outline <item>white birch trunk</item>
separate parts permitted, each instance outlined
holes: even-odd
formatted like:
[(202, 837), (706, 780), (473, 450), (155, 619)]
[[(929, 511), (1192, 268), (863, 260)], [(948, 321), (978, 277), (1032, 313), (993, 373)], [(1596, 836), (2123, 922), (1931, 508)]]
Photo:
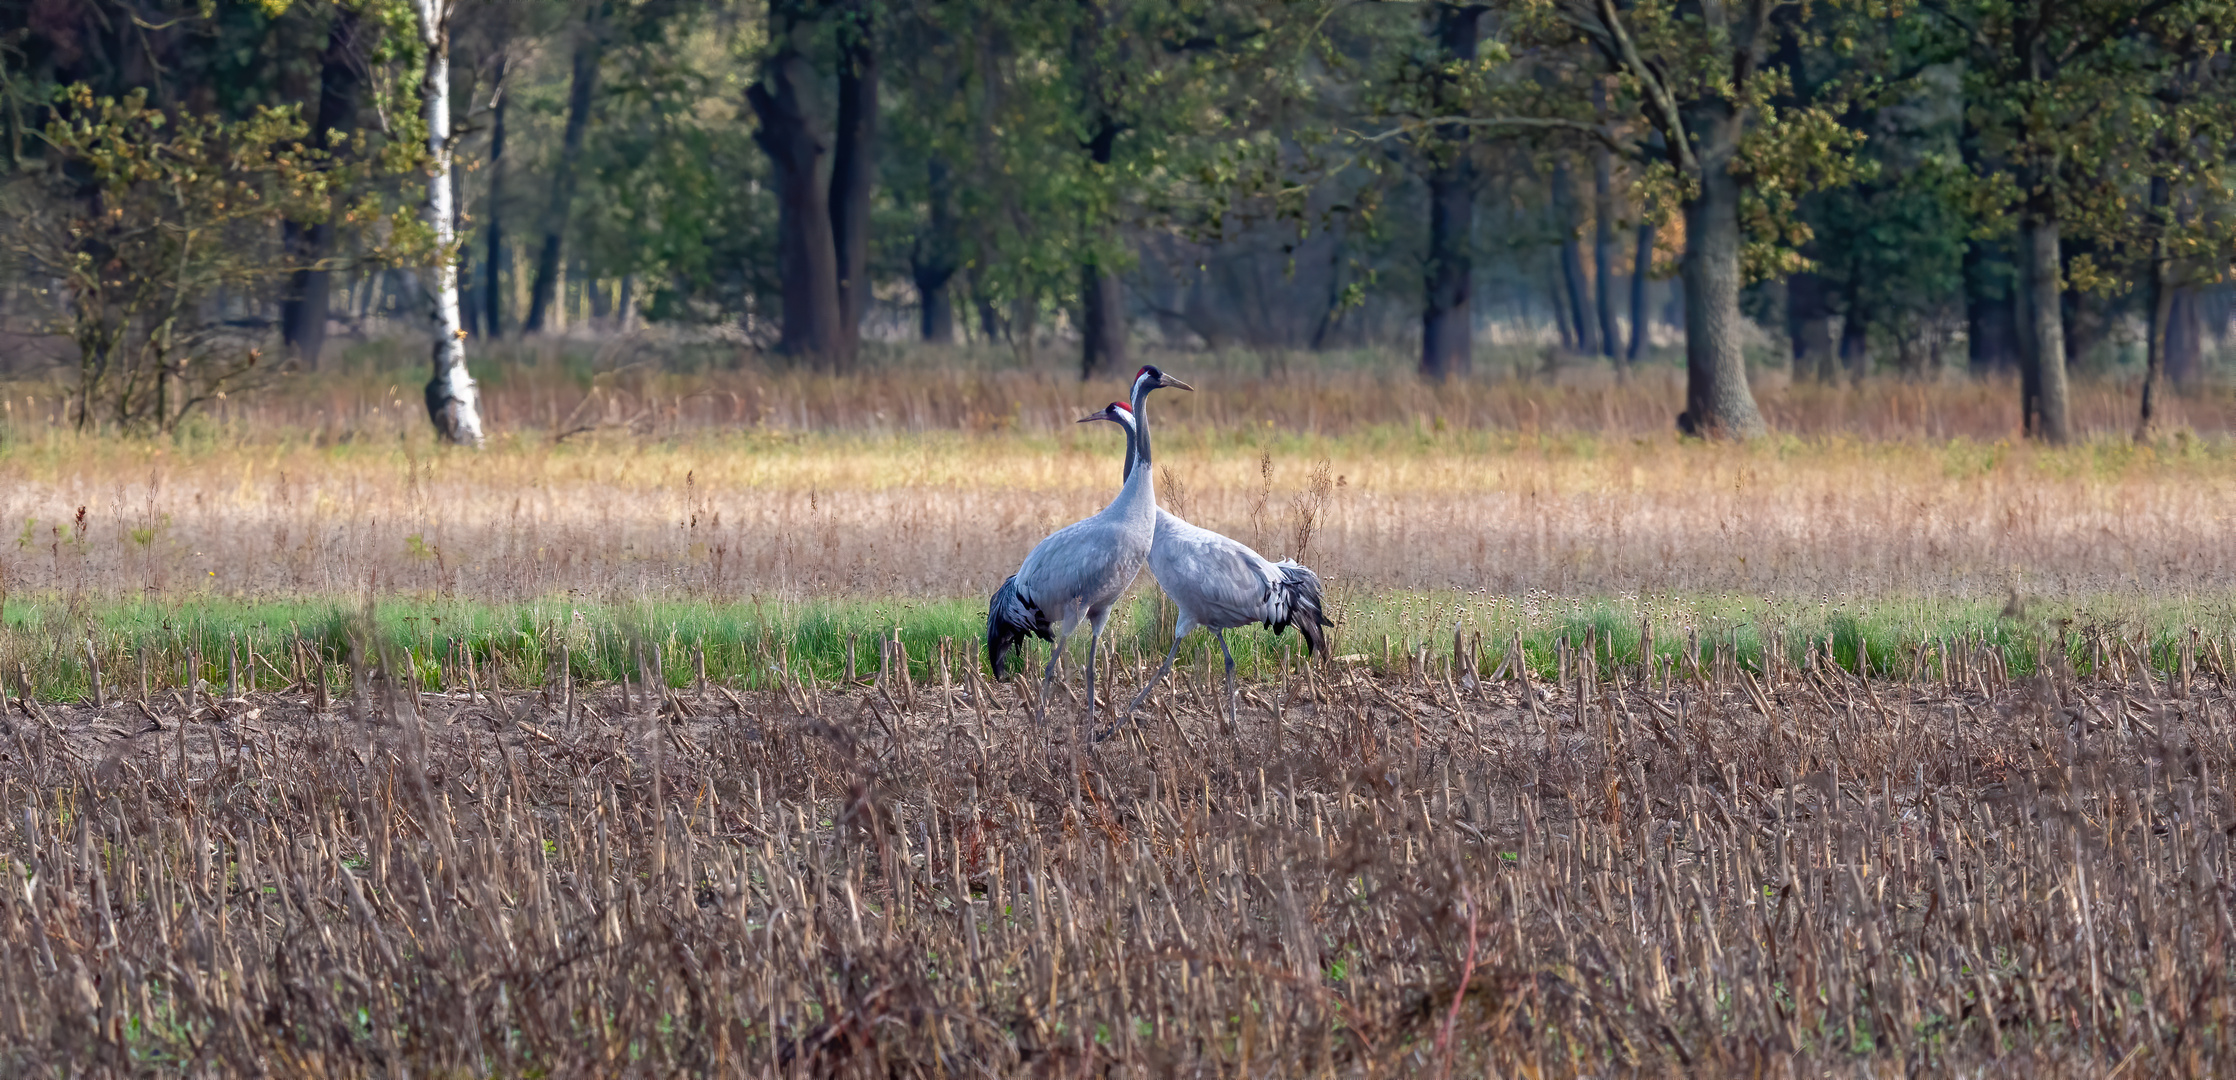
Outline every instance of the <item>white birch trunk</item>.
[(411, 0), (427, 55), (421, 90), (430, 157), (425, 217), (435, 237), (437, 260), (421, 274), (432, 309), (432, 375), (425, 392), (430, 417), (439, 435), (450, 443), (479, 447), (484, 439), (476, 386), (467, 370), (458, 283), (449, 94), (448, 48), (449, 24), (455, 0)]

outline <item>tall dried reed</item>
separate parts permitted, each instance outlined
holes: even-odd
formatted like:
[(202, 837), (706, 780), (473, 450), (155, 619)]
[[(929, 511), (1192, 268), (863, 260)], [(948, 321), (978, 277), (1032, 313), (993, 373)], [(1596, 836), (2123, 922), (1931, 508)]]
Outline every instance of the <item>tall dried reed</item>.
[[(95, 597), (354, 596), (366, 590), (508, 601), (568, 595), (604, 601), (850, 596), (984, 597), (1048, 531), (1096, 511), (1117, 489), (1120, 448), (1114, 429), (1101, 425), (1049, 434), (603, 436), (556, 445), (524, 441), (469, 455), (411, 443), (322, 447), (297, 439), (180, 449), (65, 436), (0, 454), (0, 590)], [(1162, 497), (1177, 512), (1282, 558), (1311, 520), (1310, 561), (1333, 586), (1605, 594), (1640, 591), (1973, 596), (2224, 592), (2236, 584), (2236, 556), (2224, 541), (2236, 501), (2236, 471), (2224, 441), (2150, 447), (2107, 441), (2059, 451), (1997, 443), (1772, 442), (1754, 446), (1689, 445), (1668, 434), (1630, 439), (1405, 427), (1323, 437), (1170, 423), (1160, 430)]]
[[(500, 343), (477, 350), (474, 361), (492, 431), (545, 438), (614, 430), (659, 435), (746, 428), (799, 432), (1057, 431), (1080, 414), (1122, 394), (1128, 371), (1082, 386), (1073, 369), (1061, 363), (1025, 364), (1009, 352), (908, 347), (877, 354), (859, 374), (837, 377), (786, 367), (729, 345), (642, 334), (621, 338)], [(1225, 431), (1271, 424), (1280, 431), (1332, 436), (1390, 424), (1638, 438), (1671, 432), (1683, 399), (1682, 355), (1665, 352), (1620, 383), (1604, 362), (1548, 358), (1537, 350), (1489, 348), (1472, 377), (1431, 385), (1412, 377), (1412, 358), (1396, 348), (1322, 354), (1148, 351), (1147, 358), (1182, 373), (1205, 392), (1159, 402), (1178, 423)], [(1795, 384), (1779, 369), (1757, 369), (1752, 380), (1773, 431), (1803, 438), (1843, 437), (1876, 440), (2011, 439), (2021, 433), (2015, 378), (1976, 379), (1953, 373), (1927, 381), (1875, 378), (1858, 385)], [(202, 430), (254, 438), (277, 431), (308, 432), (322, 441), (375, 442), (424, 433), (424, 349), (412, 339), (369, 341), (317, 373), (291, 375), (272, 391), (218, 402), (208, 412)], [(2138, 389), (2130, 378), (2079, 378), (2072, 389), (2072, 429), (2085, 437), (2127, 437), (2135, 428)], [(54, 382), (0, 383), (0, 428), (23, 440), (69, 422), (66, 391)], [(2236, 431), (2236, 395), (2217, 383), (2170, 397), (2165, 429), (2220, 437)]]

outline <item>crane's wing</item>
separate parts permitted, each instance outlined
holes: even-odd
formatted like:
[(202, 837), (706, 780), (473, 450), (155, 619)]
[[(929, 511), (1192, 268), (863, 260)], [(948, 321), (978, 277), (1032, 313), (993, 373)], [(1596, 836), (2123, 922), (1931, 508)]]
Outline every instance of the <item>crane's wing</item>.
[(997, 681), (1005, 679), (1008, 673), (1005, 660), (1014, 655), (1028, 636), (1051, 640), (1050, 619), (1038, 611), (1018, 592), (1016, 575), (1011, 575), (990, 599), (986, 637), (987, 649), (993, 673)]
[(1281, 575), (1272, 565), (1240, 542), (1169, 516), (1161, 517), (1149, 564), (1161, 587), (1195, 622), (1209, 627), (1230, 628), (1266, 620), (1271, 592)]

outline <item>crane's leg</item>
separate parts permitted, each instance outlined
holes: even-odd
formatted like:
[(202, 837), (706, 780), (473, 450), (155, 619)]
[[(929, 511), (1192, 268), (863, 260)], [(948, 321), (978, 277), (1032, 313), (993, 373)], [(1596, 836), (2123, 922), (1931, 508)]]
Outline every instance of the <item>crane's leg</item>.
[(1099, 637), (1107, 618), (1107, 611), (1101, 615), (1091, 618), (1090, 627), (1090, 651), (1086, 671), (1086, 714), (1088, 730), (1092, 730), (1098, 710), (1095, 695), (1096, 671), (1096, 659), (1099, 648)]
[(1215, 629), (1214, 634), (1220, 645), (1225, 661), (1227, 707), (1231, 725), (1239, 725), (1239, 712), (1235, 676), (1235, 662), (1222, 629)]
[(1035, 727), (1045, 726), (1045, 704), (1052, 687), (1063, 651), (1075, 621), (1067, 620), (1068, 624), (1057, 629), (1050, 660), (1045, 670), (1038, 697), (1035, 703)]
[(1172, 644), (1164, 661), (1132, 699), (1124, 713), (1112, 726), (1095, 737), (1095, 741), (1102, 741), (1130, 722), (1133, 714), (1161, 679), (1169, 673), (1174, 663), (1179, 645), (1186, 634), (1185, 629), (1174, 637)]

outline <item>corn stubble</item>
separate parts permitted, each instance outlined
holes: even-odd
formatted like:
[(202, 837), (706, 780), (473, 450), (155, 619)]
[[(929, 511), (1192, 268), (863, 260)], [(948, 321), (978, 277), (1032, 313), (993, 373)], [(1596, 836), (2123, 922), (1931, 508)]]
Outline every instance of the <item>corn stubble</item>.
[[(1942, 1074), (1993, 1068), (2043, 1075), (2217, 1074), (2230, 1068), (2228, 772), (2236, 707), (2217, 653), (2185, 652), (2167, 676), (2110, 643), (2087, 678), (2050, 656), (2038, 676), (2014, 681), (1999, 651), (1921, 648), (1907, 674), (1862, 679), (1810, 653), (1756, 675), (1715, 649), (1641, 671), (1571, 640), (1548, 681), (1475, 641), (1378, 677), (1342, 662), (1251, 685), (1233, 729), (1212, 712), (1216, 675), (1183, 674), (1125, 737), (1088, 749), (1060, 722), (1034, 732), (1020, 687), (986, 685), (966, 657), (935, 683), (905, 674), (742, 694), (717, 683), (647, 696), (640, 686), (405, 695), (371, 667), (324, 712), (313, 689), (78, 706), (12, 704), (0, 777), (11, 888), (0, 891), (0, 1056), (10, 1074), (952, 1076), (1802, 1074), (1838, 1066)], [(1051, 715), (1078, 714), (1062, 689)]]

